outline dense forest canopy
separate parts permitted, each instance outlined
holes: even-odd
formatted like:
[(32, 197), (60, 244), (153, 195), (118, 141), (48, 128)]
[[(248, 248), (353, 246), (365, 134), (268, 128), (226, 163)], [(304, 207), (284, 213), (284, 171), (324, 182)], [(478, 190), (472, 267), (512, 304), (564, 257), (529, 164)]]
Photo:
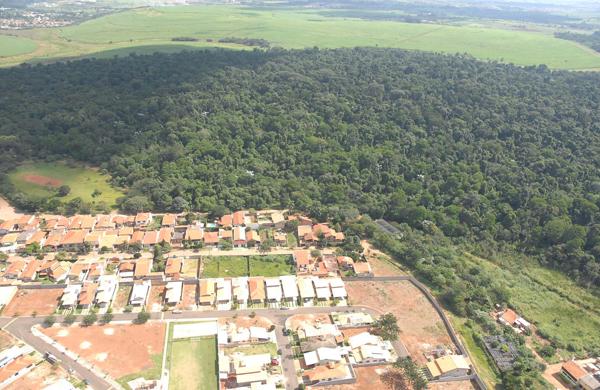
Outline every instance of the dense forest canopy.
[[(171, 210), (209, 210), (218, 215), (228, 209), (282, 207), (306, 210), (320, 218), (345, 219), (361, 213), (406, 223), (420, 230), (437, 229), (458, 242), (480, 241), (490, 245), (514, 247), (551, 263), (587, 285), (600, 285), (600, 109), (600, 74), (551, 71), (542, 66), (526, 68), (477, 61), (464, 56), (447, 56), (398, 50), (359, 48), (355, 49), (287, 51), (277, 50), (245, 52), (215, 51), (139, 56), (108, 60), (88, 60), (45, 66), (26, 66), (0, 71), (0, 136), (1, 168), (5, 172), (23, 160), (67, 157), (103, 166), (118, 185), (129, 188), (120, 208), (133, 212), (142, 209)], [(13, 201), (27, 209), (62, 209), (60, 203), (32, 200), (12, 190), (5, 176), (2, 185)]]

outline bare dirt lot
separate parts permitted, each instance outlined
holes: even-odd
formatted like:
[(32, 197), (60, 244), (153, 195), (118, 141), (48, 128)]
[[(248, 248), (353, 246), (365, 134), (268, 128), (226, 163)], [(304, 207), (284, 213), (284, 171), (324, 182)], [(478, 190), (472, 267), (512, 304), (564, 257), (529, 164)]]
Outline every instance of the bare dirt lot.
[(184, 284), (183, 287), (182, 298), (178, 305), (176, 305), (176, 308), (182, 310), (190, 310), (195, 308), (196, 303), (197, 285), (195, 284)]
[(115, 299), (114, 299), (112, 307), (115, 312), (122, 312), (123, 310), (128, 304), (129, 297), (133, 286), (127, 285), (121, 285), (118, 289)]
[(16, 344), (17, 340), (10, 334), (4, 331), (0, 331), (0, 351), (1, 351), (12, 346)]
[(244, 328), (248, 328), (252, 326), (261, 327), (269, 329), (273, 324), (270, 320), (264, 317), (260, 316), (255, 316), (252, 318), (248, 316), (238, 316), (234, 318), (221, 318), (217, 321), (222, 325), (229, 324), (235, 324), (238, 328), (242, 327)]
[(34, 356), (29, 355), (25, 355), (18, 358), (1, 368), (0, 369), (0, 383), (6, 380), (21, 370), (35, 363), (39, 358)]
[(352, 384), (328, 386), (322, 388), (329, 390), (376, 390), (393, 390), (382, 382), (380, 376), (382, 374), (387, 370), (387, 366), (371, 366), (369, 367), (354, 367), (357, 378), (357, 381)]
[(41, 175), (29, 174), (22, 176), (23, 180), (30, 183), (42, 186), (46, 186), (57, 187), (63, 184), (62, 180)]
[(317, 324), (331, 324), (332, 322), (329, 315), (325, 314), (298, 314), (288, 318), (286, 321), (286, 327), (295, 330), (299, 327), (309, 325), (315, 326)]
[(54, 366), (47, 362), (43, 362), (34, 369), (11, 384), (6, 388), (12, 390), (38, 390), (50, 385), (61, 379), (67, 379), (69, 376), (65, 369), (58, 365)]
[(161, 354), (163, 350), (165, 331), (165, 324), (154, 323), (141, 325), (111, 325), (83, 327), (78, 326), (66, 327), (57, 326), (41, 330), (46, 334), (68, 349), (78, 354), (86, 360), (109, 374), (112, 378), (119, 378), (129, 374), (140, 372), (153, 367), (152, 356)]
[(149, 293), (146, 306), (146, 311), (153, 312), (157, 312), (161, 310), (163, 305), (162, 305), (164, 297), (165, 286), (152, 286)]
[(406, 275), (397, 264), (387, 255), (373, 247), (368, 241), (364, 240), (361, 243), (365, 255), (372, 269), (375, 276), (391, 276)]
[(17, 218), (21, 216), (22, 214), (17, 213), (16, 211), (4, 198), (0, 197), (0, 220), (9, 220)]
[(383, 310), (392, 313), (397, 317), (399, 326), (401, 330), (399, 337), (413, 359), (422, 364), (428, 362), (423, 354), (439, 345), (445, 345), (455, 348), (443, 325), (442, 320), (424, 295), (408, 281), (381, 282), (355, 281), (346, 283), (346, 288), (348, 292), (350, 303), (354, 305), (364, 305), (379, 311)]
[(428, 385), (428, 390), (474, 390), (475, 388), (470, 381), (458, 381), (456, 382), (433, 383)]
[(53, 314), (58, 305), (60, 297), (62, 296), (63, 290), (62, 288), (53, 289), (23, 289), (19, 290), (13, 299), (5, 308), (2, 313), (4, 316), (27, 315), (31, 315), (35, 312), (39, 316)]

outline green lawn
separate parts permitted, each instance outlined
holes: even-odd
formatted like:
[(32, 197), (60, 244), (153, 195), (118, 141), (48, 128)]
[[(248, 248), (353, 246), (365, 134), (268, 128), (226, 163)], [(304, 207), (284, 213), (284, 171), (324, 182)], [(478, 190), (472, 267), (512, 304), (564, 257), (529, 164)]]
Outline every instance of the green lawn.
[(202, 277), (207, 278), (230, 277), (248, 276), (248, 259), (244, 256), (205, 256), (203, 259), (203, 266)]
[(295, 268), (293, 264), (291, 256), (287, 255), (266, 255), (264, 256), (250, 256), (249, 262), (250, 266), (250, 276), (262, 276), (271, 277), (294, 274), (295, 272)]
[[(124, 195), (121, 191), (111, 186), (109, 182), (109, 176), (105, 175), (94, 169), (82, 167), (72, 167), (58, 161), (57, 163), (35, 163), (25, 164), (18, 167), (8, 175), (11, 182), (17, 190), (33, 198), (48, 198), (56, 195), (56, 188), (60, 185), (67, 185), (72, 189), (68, 195), (59, 199), (66, 201), (79, 197), (85, 201), (95, 203), (104, 202), (110, 206), (115, 205), (117, 198)], [(101, 191), (100, 195), (92, 197), (94, 190)]]
[(170, 348), (170, 371), (169, 388), (175, 390), (202, 389), (213, 390), (218, 388), (217, 378), (218, 362), (216, 341), (215, 337), (207, 337), (203, 338), (175, 340), (171, 341)]
[[(525, 65), (544, 63), (553, 68), (580, 69), (600, 68), (600, 55), (569, 41), (554, 38), (550, 32), (518, 31), (491, 27), (425, 24), (334, 17), (325, 15), (322, 11), (299, 9), (256, 9), (233, 5), (197, 5), (156, 8), (140, 8), (113, 14), (87, 21), (81, 24), (57, 29), (37, 29), (19, 32), (21, 36), (29, 37), (41, 43), (46, 43), (42, 54), (5, 58), (0, 64), (13, 65), (24, 60), (32, 60), (36, 56), (44, 60), (60, 57), (78, 56), (107, 51), (99, 57), (125, 53), (133, 46), (137, 52), (145, 52), (213, 46), (243, 48), (245, 46), (219, 43), (218, 39), (226, 37), (251, 38), (264, 38), (274, 46), (289, 48), (300, 48), (318, 46), (322, 48), (369, 46), (392, 47), (451, 53), (468, 53), (479, 59), (491, 59)], [(194, 37), (196, 42), (175, 42), (170, 40), (175, 37)]]
[(511, 301), (517, 308), (518, 312), (528, 320), (532, 321), (543, 334), (565, 346), (569, 345), (575, 350), (582, 351), (600, 348), (600, 316), (600, 298), (577, 286), (564, 275), (532, 264), (506, 261), (501, 267), (490, 261), (472, 256), (466, 256), (467, 260), (474, 265), (484, 268), (494, 274), (498, 280), (503, 280), (510, 293)]
[(0, 34), (0, 57), (7, 57), (25, 54), (32, 52), (37, 48), (37, 44), (33, 40), (25, 38), (7, 35)]

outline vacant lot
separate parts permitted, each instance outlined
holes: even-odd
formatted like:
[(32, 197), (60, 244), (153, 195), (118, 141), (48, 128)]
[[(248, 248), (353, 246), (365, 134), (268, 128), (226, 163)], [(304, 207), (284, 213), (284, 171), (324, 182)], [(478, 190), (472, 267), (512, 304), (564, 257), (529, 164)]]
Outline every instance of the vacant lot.
[(250, 276), (258, 276), (273, 277), (294, 274), (295, 270), (293, 263), (292, 257), (287, 255), (266, 255), (264, 256), (250, 256), (249, 261)]
[(65, 369), (61, 366), (53, 366), (45, 360), (44, 362), (38, 365), (31, 371), (6, 387), (6, 389), (15, 390), (39, 390), (51, 385), (61, 379), (68, 379), (69, 375)]
[(37, 314), (39, 316), (53, 314), (59, 304), (59, 300), (63, 292), (63, 288), (51, 289), (20, 289), (15, 296), (2, 312), (3, 316), (28, 315)]
[[(71, 167), (63, 163), (34, 163), (22, 165), (18, 167), (8, 175), (11, 182), (17, 190), (32, 198), (46, 198), (56, 196), (57, 188), (64, 184), (70, 187), (69, 195), (59, 198), (65, 202), (77, 197), (87, 202), (104, 202), (111, 206), (115, 204), (118, 197), (123, 196), (123, 193), (111, 186), (108, 181), (109, 177), (94, 169), (82, 167)], [(95, 197), (91, 195), (97, 190), (101, 193)]]
[(197, 290), (197, 284), (184, 284), (183, 287), (182, 299), (178, 305), (175, 306), (179, 309), (191, 310), (195, 308), (196, 304)]
[(215, 337), (204, 337), (202, 338), (175, 340), (171, 341), (170, 350), (170, 375), (169, 388), (175, 390), (200, 389), (217, 389), (217, 347)]
[(74, 326), (66, 328), (62, 327), (54, 327), (41, 330), (46, 334), (68, 349), (78, 354), (89, 362), (123, 383), (142, 375), (147, 379), (156, 379), (160, 374), (165, 332), (165, 325), (158, 323), (140, 325), (115, 325), (82, 327)]
[(121, 312), (128, 304), (129, 297), (131, 293), (132, 287), (131, 285), (120, 285), (118, 290), (113, 302), (112, 307), (115, 312)]
[(397, 318), (401, 332), (399, 336), (412, 358), (419, 363), (423, 363), (427, 361), (423, 355), (423, 353), (440, 345), (454, 346), (443, 325), (442, 320), (424, 295), (408, 281), (378, 282), (356, 281), (358, 282), (345, 282), (351, 304), (356, 305), (364, 305), (382, 311), (393, 313)]
[(6, 380), (24, 368), (37, 361), (40, 359), (39, 356), (28, 355), (24, 355), (16, 359), (4, 366), (0, 368), (0, 383)]
[(181, 274), (184, 277), (197, 277), (198, 275), (198, 268), (199, 260), (197, 259), (184, 259), (183, 262)]
[(0, 351), (1, 351), (15, 345), (17, 340), (10, 334), (4, 331), (0, 331)]
[[(16, 55), (25, 51), (32, 51), (33, 47), (20, 40), (2, 54), (12, 56), (0, 59), (0, 64), (14, 64), (37, 57), (41, 60), (58, 57), (79, 56), (95, 52), (110, 51), (109, 55), (126, 54), (134, 50), (144, 54), (154, 51), (171, 51), (179, 49), (196, 49), (210, 46), (248, 48), (243, 46), (218, 42), (221, 37), (261, 38), (269, 41), (271, 45), (292, 48), (318, 47), (325, 48), (365, 46), (394, 47), (448, 53), (468, 53), (479, 59), (491, 59), (525, 65), (544, 63), (553, 68), (586, 69), (600, 67), (600, 56), (572, 42), (555, 38), (550, 34), (494, 28), (411, 23), (331, 17), (325, 10), (289, 9), (257, 9), (235, 6), (199, 6), (172, 7), (136, 9), (90, 20), (78, 25), (57, 29), (37, 29), (17, 32), (20, 36), (31, 38), (41, 46), (35, 53)], [(172, 41), (172, 37), (190, 37), (197, 40), (185, 43)], [(99, 57), (107, 56), (101, 53)]]
[(203, 264), (202, 277), (206, 278), (231, 277), (248, 276), (249, 273), (248, 268), (248, 258), (243, 256), (217, 256), (213, 257), (207, 256), (202, 259)]
[(165, 289), (165, 285), (161, 286), (151, 286), (146, 305), (146, 311), (157, 312), (161, 310), (163, 306), (164, 295)]

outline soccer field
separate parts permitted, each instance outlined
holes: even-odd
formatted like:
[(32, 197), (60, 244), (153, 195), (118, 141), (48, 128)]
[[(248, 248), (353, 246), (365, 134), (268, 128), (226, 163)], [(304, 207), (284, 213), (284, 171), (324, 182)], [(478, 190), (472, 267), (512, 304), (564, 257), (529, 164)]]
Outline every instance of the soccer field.
[[(179, 49), (197, 49), (212, 46), (244, 49), (250, 47), (217, 41), (222, 38), (261, 38), (269, 41), (271, 45), (287, 48), (301, 48), (317, 46), (323, 48), (366, 46), (390, 47), (449, 53), (467, 53), (483, 60), (495, 60), (523, 65), (545, 64), (552, 68), (579, 69), (600, 68), (600, 55), (573, 42), (556, 38), (548, 33), (482, 27), (356, 19), (328, 16), (315, 10), (291, 9), (268, 10), (226, 5), (199, 5), (156, 8), (140, 8), (87, 21), (81, 24), (43, 32), (35, 30), (20, 33), (48, 43), (49, 52), (43, 54), (43, 58), (75, 56), (97, 53), (99, 57), (107, 57), (102, 51), (110, 51), (110, 55), (132, 52), (172, 51), (172, 45)], [(15, 59), (10, 57), (0, 58), (0, 64), (14, 64)], [(196, 39), (184, 43), (171, 40), (182, 37)]]
[(170, 371), (169, 388), (173, 390), (187, 390), (191, 389), (208, 390), (213, 390), (218, 388), (217, 383), (217, 347), (215, 337), (203, 337), (201, 338), (172, 340), (170, 347)]

